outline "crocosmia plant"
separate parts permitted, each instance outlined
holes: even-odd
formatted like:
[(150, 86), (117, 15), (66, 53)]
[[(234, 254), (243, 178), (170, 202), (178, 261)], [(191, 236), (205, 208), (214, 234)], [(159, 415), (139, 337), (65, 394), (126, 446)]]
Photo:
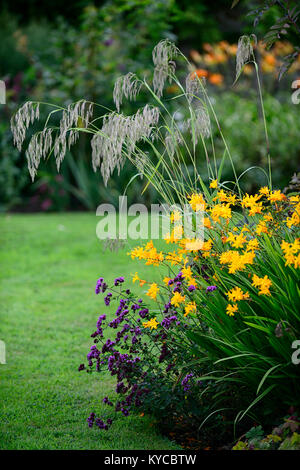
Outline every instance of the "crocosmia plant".
[[(101, 397), (108, 410), (103, 416), (93, 409), (87, 420), (90, 427), (108, 430), (117, 411), (127, 416), (134, 412), (155, 414), (160, 420), (170, 417), (175, 421), (186, 420), (199, 432), (214, 434), (217, 426), (219, 436), (246, 423), (271, 420), (284, 415), (289, 406), (300, 407), (300, 368), (292, 361), (293, 343), (300, 338), (300, 296), (299, 279), (300, 257), (300, 196), (296, 191), (273, 188), (270, 146), (257, 65), (255, 58), (255, 39), (244, 36), (240, 39), (237, 50), (237, 81), (241, 78), (245, 66), (253, 63), (256, 73), (258, 94), (266, 140), (265, 160), (268, 168), (261, 168), (267, 183), (254, 194), (244, 194), (240, 182), (248, 174), (237, 175), (231, 154), (203, 78), (192, 72), (193, 68), (173, 43), (167, 40), (161, 41), (153, 51), (154, 74), (151, 84), (130, 72), (117, 80), (114, 90), (116, 110), (108, 112), (84, 100), (70, 105), (65, 109), (54, 107), (42, 129), (32, 137), (27, 152), (29, 171), (34, 179), (41, 159), (54, 156), (59, 167), (67, 151), (77, 140), (81, 131), (91, 136), (92, 162), (95, 171), (99, 168), (106, 185), (115, 170), (120, 172), (126, 160), (134, 164), (138, 173), (146, 178), (145, 192), (150, 184), (155, 187), (163, 202), (177, 206), (170, 216), (171, 231), (164, 234), (164, 247), (151, 240), (134, 247), (128, 254), (132, 261), (134, 276), (125, 280), (121, 272), (112, 284), (102, 277), (97, 280), (95, 292), (101, 299), (103, 310), (97, 321), (86, 363), (79, 366), (80, 371), (108, 373), (117, 380), (110, 396)], [(25, 103), (11, 120), (16, 144), (21, 148), (29, 123), (38, 120), (39, 103)], [(201, 211), (204, 230), (204, 239), (186, 232), (183, 222), (185, 205), (190, 207), (193, 222)], [(148, 95), (148, 103), (133, 115), (128, 116), (120, 112), (124, 99), (135, 101), (143, 93)], [(216, 125), (224, 146), (224, 155), (216, 155), (212, 134), (212, 120)], [(174, 83), (180, 92), (171, 100), (164, 100), (164, 86), (167, 81)], [(138, 263), (154, 267), (158, 274), (139, 277)], [(222, 168), (227, 160), (232, 166), (232, 181), (222, 181)], [(206, 185), (198, 170), (199, 159), (205, 159), (207, 166)], [(185, 79), (176, 76), (176, 61), (188, 70)], [(61, 114), (60, 127), (51, 126), (52, 113)], [(186, 112), (178, 117), (177, 104)]]

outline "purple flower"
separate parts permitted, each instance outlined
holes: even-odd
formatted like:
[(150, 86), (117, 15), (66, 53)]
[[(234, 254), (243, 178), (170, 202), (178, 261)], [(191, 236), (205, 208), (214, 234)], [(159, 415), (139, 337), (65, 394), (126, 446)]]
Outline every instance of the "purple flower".
[(97, 281), (95, 291), (96, 294), (99, 294), (104, 280), (101, 276)]
[(182, 385), (185, 392), (188, 392), (190, 390), (191, 386), (189, 382), (190, 378), (193, 377), (193, 373), (189, 373), (191, 374), (187, 374), (182, 381), (181, 384)]
[(124, 283), (124, 277), (119, 277), (114, 280), (114, 285), (117, 286), (123, 283)]
[(105, 305), (108, 306), (110, 305), (111, 297), (112, 297), (112, 293), (108, 293), (104, 299)]
[(109, 406), (113, 406), (113, 404), (109, 399), (107, 396), (103, 398), (103, 403), (108, 405)]
[(141, 309), (139, 312), (139, 316), (144, 319), (147, 315), (148, 315), (149, 311), (146, 307), (145, 309)]
[(194, 285), (190, 285), (188, 288), (188, 291), (191, 292), (197, 289), (196, 288)]
[(85, 369), (85, 365), (84, 364), (80, 364), (78, 368), (78, 371), (84, 370)]
[(213, 286), (209, 286), (206, 288), (206, 292), (212, 292), (216, 290), (218, 288), (216, 286), (212, 285)]
[(128, 416), (129, 415), (129, 411), (127, 409), (123, 408), (121, 408), (121, 412), (122, 412), (124, 416)]
[(162, 320), (161, 324), (164, 328), (169, 329), (173, 321), (174, 323), (177, 319), (178, 318), (174, 315), (170, 317), (166, 317)]
[(88, 425), (91, 429), (92, 428), (95, 420), (95, 413), (91, 413), (87, 419)]

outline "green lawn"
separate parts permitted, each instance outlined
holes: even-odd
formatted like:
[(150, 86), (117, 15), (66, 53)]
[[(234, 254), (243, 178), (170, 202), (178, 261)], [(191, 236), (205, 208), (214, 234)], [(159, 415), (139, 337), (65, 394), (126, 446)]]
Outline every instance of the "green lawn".
[[(86, 418), (91, 411), (101, 414), (111, 412), (100, 400), (107, 393), (111, 396), (111, 377), (77, 371), (78, 365), (84, 361), (92, 341), (90, 335), (95, 329), (95, 324), (100, 313), (108, 312), (101, 297), (94, 294), (95, 281), (100, 275), (110, 280), (119, 275), (129, 276), (136, 271), (149, 277), (149, 268), (136, 265), (126, 254), (129, 246), (115, 254), (104, 250), (95, 233), (97, 219), (94, 214), (78, 214), (32, 215), (8, 215), (0, 217), (1, 229), (1, 284), (0, 339), (5, 341), (7, 350), (6, 365), (0, 365), (0, 404), (1, 408), (0, 449), (179, 449), (177, 445), (160, 435), (151, 417), (130, 416), (126, 419), (119, 414), (115, 417), (114, 424), (108, 432), (87, 428)], [(129, 242), (133, 247), (137, 242)]]

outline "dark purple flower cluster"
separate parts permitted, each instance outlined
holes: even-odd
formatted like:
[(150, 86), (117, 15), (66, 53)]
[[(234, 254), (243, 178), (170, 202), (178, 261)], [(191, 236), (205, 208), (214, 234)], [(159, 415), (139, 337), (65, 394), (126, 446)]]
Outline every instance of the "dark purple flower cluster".
[(190, 389), (191, 388), (191, 384), (189, 382), (192, 377), (193, 377), (193, 373), (190, 373), (186, 375), (182, 381), (181, 384), (183, 387), (184, 392), (188, 392)]
[(170, 352), (166, 344), (167, 343), (163, 343), (161, 350), (161, 353), (159, 357), (159, 363), (163, 362), (165, 359), (170, 353)]
[(104, 301), (106, 306), (109, 306), (110, 304), (111, 299), (112, 295), (112, 293), (109, 293), (105, 296)]
[(177, 316), (175, 315), (173, 315), (169, 317), (165, 317), (162, 321), (161, 324), (164, 328), (168, 330), (172, 324), (172, 323), (177, 321)]
[(112, 424), (112, 419), (108, 418), (106, 423), (101, 419), (100, 418), (96, 418), (95, 413), (91, 413), (87, 419), (88, 425), (91, 429), (92, 428), (94, 424), (100, 429), (108, 430), (109, 428)]
[(119, 277), (114, 280), (114, 285), (117, 286), (123, 283), (124, 283), (124, 277)]
[(206, 292), (212, 292), (216, 290), (217, 290), (217, 286), (211, 285), (213, 286), (209, 286), (206, 288)]
[(116, 329), (124, 320), (127, 314), (129, 313), (128, 304), (127, 304), (125, 299), (121, 299), (118, 307), (115, 314), (116, 316), (116, 318), (109, 323), (109, 327)]
[[(146, 335), (150, 331), (140, 327), (142, 320), (151, 318), (150, 313), (141, 299), (136, 300), (130, 290), (122, 288), (117, 294), (113, 286), (121, 286), (124, 282), (124, 277), (118, 277), (114, 281), (111, 291), (104, 298), (105, 305), (109, 306), (113, 297), (119, 298), (119, 304), (115, 312), (115, 316), (107, 325), (114, 334), (109, 338), (104, 340), (103, 330), (106, 318), (105, 314), (100, 315), (97, 321), (97, 330), (91, 336), (96, 339), (87, 356), (88, 364), (87, 372), (92, 373), (96, 364), (96, 371), (101, 371), (106, 369), (117, 379), (115, 392), (121, 397), (113, 404), (106, 395), (103, 399), (103, 403), (111, 407), (117, 412), (121, 412), (124, 416), (128, 416), (133, 407), (143, 406), (143, 411), (151, 408), (152, 399), (156, 399), (157, 393), (161, 393), (161, 383), (168, 377), (168, 381), (173, 385), (173, 375), (178, 376), (181, 359), (170, 340), (172, 326), (181, 324), (178, 313), (170, 301), (164, 305), (164, 316), (157, 331), (151, 332), (152, 339), (158, 344), (156, 348), (151, 348)], [(96, 426), (100, 429), (107, 430), (112, 420), (105, 420), (97, 417), (92, 412), (87, 420), (89, 427)], [(170, 282), (174, 292), (183, 290), (183, 275), (181, 271)], [(194, 374), (189, 374), (181, 381), (184, 392), (190, 391), (191, 386), (190, 379)], [(103, 278), (99, 278), (96, 287), (96, 293), (105, 292), (108, 287)], [(195, 286), (190, 286), (189, 292), (195, 290)], [(153, 355), (155, 351), (159, 351), (155, 359)], [(165, 374), (172, 370), (171, 377)], [(86, 368), (81, 364), (79, 370)], [(181, 325), (187, 328), (188, 324)]]
[(104, 293), (106, 290), (108, 286), (107, 285), (102, 277), (100, 277), (97, 281), (95, 291), (96, 294), (99, 294), (100, 292)]
[(108, 405), (109, 406), (113, 406), (113, 404), (106, 395), (103, 399), (103, 403)]

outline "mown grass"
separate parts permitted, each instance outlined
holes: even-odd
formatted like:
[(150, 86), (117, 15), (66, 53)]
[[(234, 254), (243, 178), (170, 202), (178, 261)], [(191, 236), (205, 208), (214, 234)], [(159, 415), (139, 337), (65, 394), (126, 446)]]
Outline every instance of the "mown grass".
[[(110, 375), (91, 374), (77, 371), (78, 365), (84, 361), (92, 341), (90, 335), (95, 329), (95, 324), (99, 314), (108, 311), (100, 297), (94, 294), (95, 281), (100, 275), (111, 280), (120, 275), (128, 277), (137, 270), (136, 264), (127, 256), (128, 246), (116, 253), (104, 250), (95, 233), (97, 219), (93, 214), (8, 215), (1, 217), (1, 286), (0, 339), (5, 341), (7, 350), (7, 365), (0, 365), (0, 404), (1, 410), (0, 449), (178, 449), (178, 445), (161, 436), (152, 418), (133, 415), (126, 418), (119, 415), (114, 416), (111, 409), (102, 404), (101, 399), (106, 394), (111, 395), (112, 384)], [(113, 417), (115, 423), (108, 432), (87, 428), (86, 418), (91, 411)], [(139, 274), (150, 276), (150, 268), (139, 266)], [(131, 240), (130, 246), (138, 244)], [(109, 310), (113, 316), (113, 307)]]

